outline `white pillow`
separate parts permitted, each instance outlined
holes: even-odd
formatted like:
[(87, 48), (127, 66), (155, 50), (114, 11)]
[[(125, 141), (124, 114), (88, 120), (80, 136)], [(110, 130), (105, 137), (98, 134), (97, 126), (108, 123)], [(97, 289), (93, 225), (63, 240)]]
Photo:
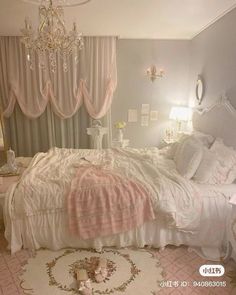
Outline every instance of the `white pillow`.
[(190, 134), (184, 134), (186, 133), (181, 134), (179, 139), (178, 142), (176, 142), (168, 146), (163, 148), (161, 153), (166, 157), (170, 159), (174, 159), (175, 154), (177, 150), (177, 147), (181, 144), (187, 139), (191, 138), (196, 139), (200, 142), (205, 146), (209, 148), (211, 146), (215, 139), (212, 135), (206, 134), (198, 131), (194, 131)]
[(176, 152), (178, 144), (176, 141), (175, 143), (169, 144), (169, 145), (164, 147), (160, 149), (160, 154), (169, 159), (174, 159), (174, 156)]
[(226, 184), (232, 184), (236, 177), (236, 152), (232, 147), (228, 147), (223, 143), (222, 139), (217, 138), (213, 144), (210, 150), (216, 154), (219, 163), (217, 171), (217, 175), (214, 175), (218, 178), (215, 180), (219, 182), (217, 183)]
[(201, 162), (193, 178), (193, 180), (199, 183), (216, 184), (217, 179), (215, 179), (215, 175), (217, 175), (217, 171), (219, 168), (219, 162), (215, 153), (209, 150), (208, 148), (204, 147), (203, 152), (203, 154)]
[(190, 137), (181, 142), (178, 146), (175, 154), (174, 159), (176, 166), (178, 172), (184, 177), (188, 179), (191, 179), (195, 173), (201, 161), (203, 152), (203, 147), (201, 143), (196, 139)]
[(206, 134), (199, 131), (193, 131), (192, 134), (193, 137), (197, 139), (201, 142), (202, 142), (203, 145), (209, 148), (213, 143), (215, 139), (212, 135)]

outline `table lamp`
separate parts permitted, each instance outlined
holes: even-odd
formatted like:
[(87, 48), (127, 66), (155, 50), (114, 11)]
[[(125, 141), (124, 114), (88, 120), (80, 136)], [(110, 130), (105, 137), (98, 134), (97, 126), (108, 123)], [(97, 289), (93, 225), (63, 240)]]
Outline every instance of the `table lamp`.
[(181, 130), (181, 125), (183, 121), (187, 122), (192, 120), (192, 109), (188, 107), (182, 106), (176, 106), (172, 107), (169, 115), (169, 119), (174, 120), (177, 122), (177, 132), (180, 132)]

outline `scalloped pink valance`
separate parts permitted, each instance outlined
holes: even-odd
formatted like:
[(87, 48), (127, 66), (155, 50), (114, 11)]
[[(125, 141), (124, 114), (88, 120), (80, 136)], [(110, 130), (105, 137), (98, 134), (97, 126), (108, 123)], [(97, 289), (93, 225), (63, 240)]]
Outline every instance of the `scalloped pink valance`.
[[(51, 73), (46, 65), (46, 70), (39, 67), (37, 56), (34, 57), (34, 69), (30, 70), (30, 65), (27, 58), (24, 46), (20, 41), (19, 37), (0, 37), (0, 102), (5, 117), (10, 117), (14, 109), (16, 101), (25, 115), (30, 118), (37, 118), (44, 112), (49, 101), (55, 114), (64, 119), (71, 117), (75, 114), (83, 102), (90, 116), (95, 119), (99, 119), (103, 117), (111, 107), (113, 96), (117, 83), (116, 52), (116, 37), (85, 37), (84, 40), (85, 45), (83, 50), (79, 52), (79, 62), (72, 56), (69, 61), (68, 72), (63, 72), (63, 62), (59, 56), (57, 62), (58, 65), (56, 73)], [(45, 56), (46, 64), (48, 65), (48, 57)]]

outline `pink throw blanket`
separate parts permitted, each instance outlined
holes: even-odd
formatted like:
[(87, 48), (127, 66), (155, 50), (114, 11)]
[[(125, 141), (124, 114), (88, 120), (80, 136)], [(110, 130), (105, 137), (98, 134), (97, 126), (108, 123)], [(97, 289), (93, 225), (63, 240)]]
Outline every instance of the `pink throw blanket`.
[(69, 228), (71, 233), (76, 234), (82, 239), (89, 239), (128, 231), (136, 227), (140, 226), (145, 222), (154, 220), (155, 216), (149, 193), (144, 186), (137, 181), (127, 179), (99, 166), (80, 166), (75, 177), (72, 181), (71, 190), (68, 196), (67, 204), (69, 223)]

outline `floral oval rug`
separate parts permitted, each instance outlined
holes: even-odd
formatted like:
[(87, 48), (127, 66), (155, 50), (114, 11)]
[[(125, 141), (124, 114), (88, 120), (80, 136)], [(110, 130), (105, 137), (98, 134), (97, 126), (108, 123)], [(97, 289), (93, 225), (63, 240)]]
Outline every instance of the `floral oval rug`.
[[(160, 290), (159, 283), (163, 280), (162, 269), (156, 256), (147, 250), (143, 249), (122, 249), (104, 248), (103, 252), (99, 253), (91, 249), (68, 249), (54, 252), (47, 250), (39, 250), (34, 258), (30, 258), (24, 268), (24, 271), (20, 278), (22, 281), (21, 286), (26, 294), (47, 295), (80, 294), (76, 283), (75, 274), (78, 268), (85, 268), (91, 281), (94, 295), (99, 294), (105, 295), (110, 294), (119, 295), (117, 294), (136, 295), (156, 294)], [(101, 256), (107, 259), (107, 265), (108, 275), (105, 281), (101, 283), (96, 283), (94, 276), (94, 271)]]

